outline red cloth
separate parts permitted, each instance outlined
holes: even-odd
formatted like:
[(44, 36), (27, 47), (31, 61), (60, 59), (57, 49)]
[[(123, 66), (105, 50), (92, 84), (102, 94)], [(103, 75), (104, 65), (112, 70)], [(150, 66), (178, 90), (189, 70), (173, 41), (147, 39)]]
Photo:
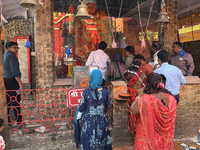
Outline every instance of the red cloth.
[(136, 132), (135, 146), (134, 150), (174, 150), (174, 132), (175, 128), (176, 110), (177, 103), (174, 97), (168, 94), (166, 94), (166, 95), (168, 99), (168, 107), (164, 106), (160, 100), (156, 99), (153, 95), (149, 94), (145, 94), (140, 98), (138, 98), (138, 104), (140, 117), (141, 118), (137, 119)]
[[(137, 59), (133, 61), (132, 66), (135, 66), (135, 68), (133, 67), (132, 67), (124, 73), (124, 80), (127, 84), (130, 87), (137, 90), (138, 89), (142, 88), (142, 87), (146, 86), (147, 78), (146, 79), (147, 75), (146, 73), (147, 73), (143, 68), (143, 66), (140, 60), (138, 59)], [(137, 68), (136, 70), (138, 71), (135, 71), (135, 70), (136, 67)]]
[(144, 68), (146, 71), (147, 75), (153, 72), (153, 70), (152, 66), (146, 63), (144, 66)]
[(134, 136), (135, 136), (136, 130), (136, 121), (139, 116), (139, 114), (133, 115), (132, 113), (131, 115), (130, 108), (135, 99), (138, 95), (137, 90), (130, 87), (128, 87), (128, 92), (130, 95), (128, 103), (128, 129), (130, 133)]

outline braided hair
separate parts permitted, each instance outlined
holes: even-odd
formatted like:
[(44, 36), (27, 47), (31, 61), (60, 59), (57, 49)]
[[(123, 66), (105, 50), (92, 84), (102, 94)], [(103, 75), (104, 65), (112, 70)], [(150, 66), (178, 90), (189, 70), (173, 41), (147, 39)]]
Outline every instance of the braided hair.
[(162, 87), (165, 85), (161, 82), (162, 80), (162, 79), (160, 75), (156, 73), (152, 73), (148, 75), (147, 78), (147, 84), (156, 91), (158, 92), (165, 87)]
[(95, 109), (98, 105), (98, 99), (99, 101), (98, 94), (98, 89), (95, 89), (95, 95), (97, 100), (96, 101)]

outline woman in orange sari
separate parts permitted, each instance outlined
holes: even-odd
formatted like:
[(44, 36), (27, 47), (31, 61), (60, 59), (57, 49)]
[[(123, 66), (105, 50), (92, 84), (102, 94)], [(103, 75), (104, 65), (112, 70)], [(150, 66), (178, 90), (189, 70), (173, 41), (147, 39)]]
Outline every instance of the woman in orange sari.
[[(161, 77), (158, 74), (154, 73), (152, 73), (148, 75), (147, 80), (147, 87), (138, 90), (138, 96), (131, 106), (130, 111), (133, 114), (139, 114), (139, 117), (137, 117), (136, 130), (136, 134), (135, 145), (134, 150), (174, 150), (174, 134), (175, 126), (176, 112), (176, 108), (177, 104), (175, 98), (171, 95), (160, 92), (163, 87), (164, 89), (164, 85), (161, 81)], [(148, 88), (148, 93), (152, 93), (150, 94), (146, 94), (145, 95), (144, 90), (146, 93)]]

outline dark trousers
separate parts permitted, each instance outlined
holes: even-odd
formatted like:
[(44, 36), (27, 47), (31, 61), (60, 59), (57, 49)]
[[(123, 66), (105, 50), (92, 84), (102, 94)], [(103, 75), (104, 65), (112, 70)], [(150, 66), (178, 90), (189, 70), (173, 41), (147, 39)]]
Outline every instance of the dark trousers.
[[(13, 109), (14, 113), (16, 119), (14, 120), (12, 120), (12, 122), (16, 122), (14, 121), (21, 122), (22, 120), (22, 116), (21, 112), (20, 103), (21, 99), (20, 94), (17, 94), (16, 91), (10, 91), (12, 92), (7, 92), (6, 95), (7, 100), (8, 114), (8, 122), (11, 122), (11, 112)], [(19, 85), (17, 81), (16, 82), (15, 78), (7, 79), (9, 78), (4, 78), (4, 82), (5, 84), (6, 90), (19, 90)]]
[(179, 101), (179, 94), (175, 96), (174, 96), (177, 102), (178, 105)]
[(104, 86), (105, 85), (105, 81), (104, 78), (101, 86)]

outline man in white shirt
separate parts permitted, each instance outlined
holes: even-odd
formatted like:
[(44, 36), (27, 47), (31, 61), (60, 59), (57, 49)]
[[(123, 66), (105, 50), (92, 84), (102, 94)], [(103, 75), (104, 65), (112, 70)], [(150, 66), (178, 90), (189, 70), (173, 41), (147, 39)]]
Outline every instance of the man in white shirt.
[(107, 43), (103, 41), (102, 41), (99, 43), (98, 50), (94, 51), (91, 52), (85, 65), (86, 66), (98, 66), (100, 71), (101, 71), (103, 78), (103, 84), (101, 85), (104, 85), (106, 77), (106, 76), (105, 72), (106, 74), (107, 64), (108, 66), (111, 62), (110, 58), (109, 57), (104, 51), (106, 49), (107, 45)]
[(154, 69), (156, 69), (160, 66), (158, 62), (158, 56), (157, 55), (161, 48), (161, 44), (157, 41), (153, 41), (152, 44), (152, 46), (150, 48), (151, 55), (153, 55), (153, 62), (149, 63), (153, 68)]

